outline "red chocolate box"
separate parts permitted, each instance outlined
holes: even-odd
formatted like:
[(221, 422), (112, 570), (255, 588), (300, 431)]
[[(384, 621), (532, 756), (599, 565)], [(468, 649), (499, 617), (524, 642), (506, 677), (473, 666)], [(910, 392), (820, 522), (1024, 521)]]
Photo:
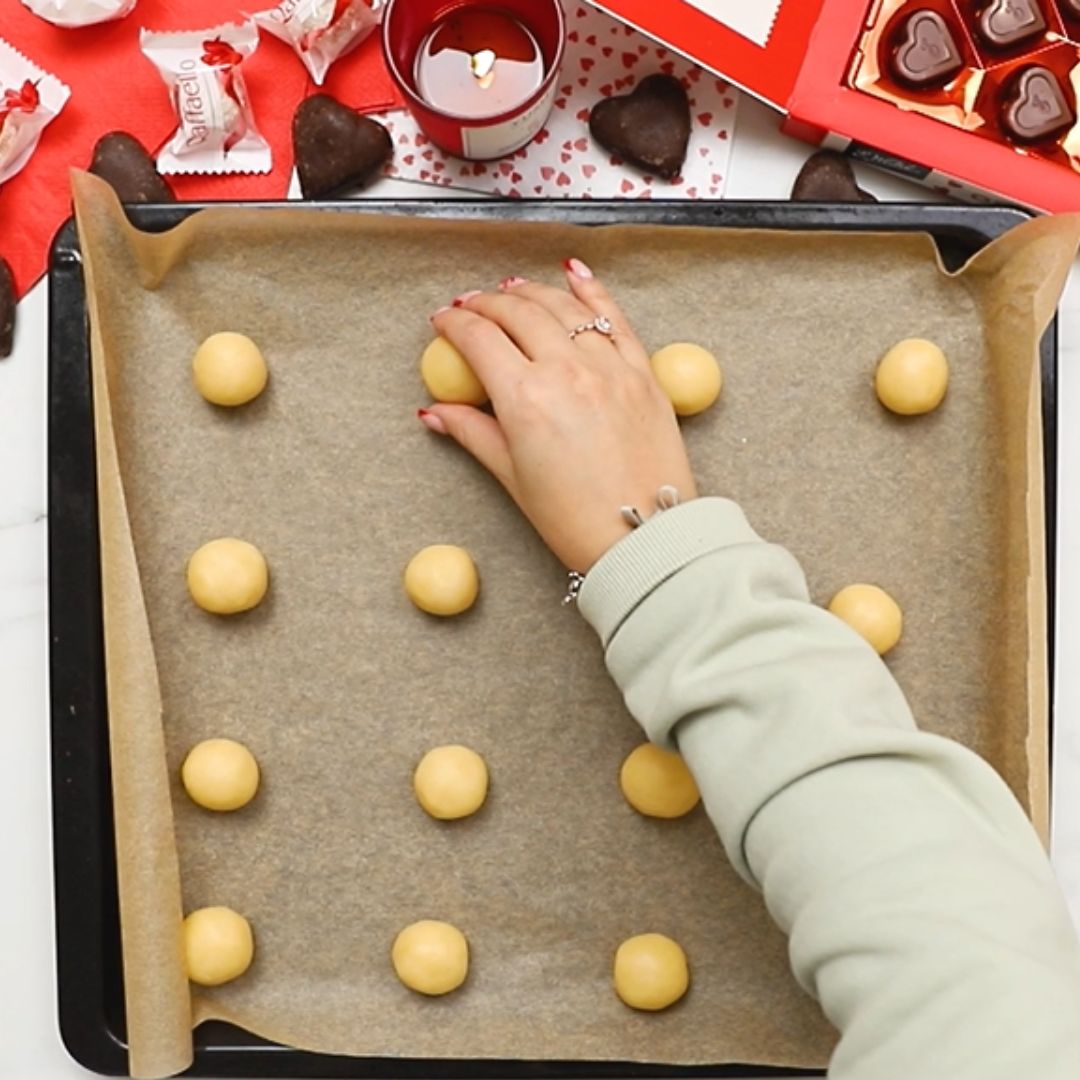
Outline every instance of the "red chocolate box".
[(982, 200), (994, 195), (1050, 212), (1080, 210), (1080, 0), (666, 0), (588, 0), (593, 4), (672, 47), (784, 112), (784, 130), (810, 142), (822, 144), (954, 194)]

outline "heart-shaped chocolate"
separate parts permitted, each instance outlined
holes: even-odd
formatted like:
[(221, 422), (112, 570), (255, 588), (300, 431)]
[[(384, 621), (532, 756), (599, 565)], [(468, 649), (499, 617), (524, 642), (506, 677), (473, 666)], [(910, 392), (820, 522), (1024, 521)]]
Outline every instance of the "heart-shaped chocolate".
[(963, 68), (963, 61), (958, 45), (946, 20), (936, 11), (924, 9), (916, 12), (904, 20), (899, 28), (898, 41), (892, 52), (892, 72), (899, 81), (918, 88), (945, 83)]
[(1002, 105), (1001, 121), (1004, 128), (1016, 141), (1030, 143), (1047, 139), (1073, 123), (1075, 115), (1056, 76), (1045, 67), (1035, 65), (1023, 69), (1007, 88)]
[(0, 257), (0, 358), (7, 357), (12, 351), (13, 347), (16, 304), (14, 277), (9, 265), (4, 259)]
[(597, 142), (612, 153), (649, 172), (669, 180), (677, 177), (685, 160), (691, 129), (690, 103), (682, 83), (671, 75), (655, 74), (645, 78), (628, 94), (605, 98), (592, 107), (589, 120), (590, 133)]
[(1058, 0), (1058, 5), (1063, 14), (1071, 17), (1075, 19), (1080, 19), (1080, 0)]
[(1037, 0), (991, 0), (981, 8), (976, 24), (979, 35), (986, 44), (994, 48), (1007, 49), (1025, 42), (1043, 33), (1048, 25)]
[(126, 132), (114, 131), (102, 137), (95, 145), (89, 171), (107, 181), (113, 188), (122, 203), (166, 203), (176, 201), (175, 193), (167, 181), (158, 173), (153, 160), (139, 141)]
[(815, 153), (807, 160), (797, 177), (792, 190), (792, 201), (833, 202), (877, 202), (876, 198), (858, 186), (854, 172), (848, 159), (835, 151), (823, 150)]
[(295, 161), (303, 197), (309, 199), (321, 198), (364, 185), (376, 177), (393, 155), (393, 141), (387, 129), (376, 121), (361, 115), (329, 95), (320, 93), (307, 98), (295, 111), (292, 130)]

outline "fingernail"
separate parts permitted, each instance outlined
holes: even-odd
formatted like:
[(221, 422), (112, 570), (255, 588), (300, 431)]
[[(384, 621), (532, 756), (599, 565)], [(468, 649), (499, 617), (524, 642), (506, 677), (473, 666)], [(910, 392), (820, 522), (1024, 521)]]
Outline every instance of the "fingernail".
[(439, 416), (426, 409), (422, 408), (417, 411), (417, 418), (430, 430), (441, 435), (447, 435), (447, 430), (445, 424)]
[(563, 263), (566, 271), (582, 280), (590, 280), (594, 278), (594, 274), (588, 266), (580, 260), (576, 258), (570, 258)]
[(448, 305), (444, 305), (431, 314), (429, 317), (430, 320), (433, 320), (439, 316), (453, 309)]
[(503, 290), (516, 287), (527, 283), (527, 279), (517, 276), (513, 276), (503, 279), (499, 284), (499, 288)]
[(458, 308), (462, 306), (471, 299), (481, 294), (481, 290), (471, 290), (460, 295), (452, 301), (452, 306)]

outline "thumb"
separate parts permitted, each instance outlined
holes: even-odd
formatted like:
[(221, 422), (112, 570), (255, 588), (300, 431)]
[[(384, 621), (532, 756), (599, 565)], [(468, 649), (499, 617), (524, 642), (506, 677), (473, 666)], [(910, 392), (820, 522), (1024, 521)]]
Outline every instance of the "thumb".
[(439, 403), (418, 411), (419, 418), (432, 432), (452, 438), (488, 470), (513, 497), (515, 489), (512, 463), (506, 438), (497, 420), (487, 413), (469, 405)]

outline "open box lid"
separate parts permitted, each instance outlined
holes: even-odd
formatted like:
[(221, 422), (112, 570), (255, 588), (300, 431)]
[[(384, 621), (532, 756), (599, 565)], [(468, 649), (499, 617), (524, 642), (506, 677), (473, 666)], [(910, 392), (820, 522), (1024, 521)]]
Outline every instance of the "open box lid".
[(594, 5), (726, 78), (748, 92), (783, 110), (787, 106), (825, 0), (664, 0), (588, 0)]

